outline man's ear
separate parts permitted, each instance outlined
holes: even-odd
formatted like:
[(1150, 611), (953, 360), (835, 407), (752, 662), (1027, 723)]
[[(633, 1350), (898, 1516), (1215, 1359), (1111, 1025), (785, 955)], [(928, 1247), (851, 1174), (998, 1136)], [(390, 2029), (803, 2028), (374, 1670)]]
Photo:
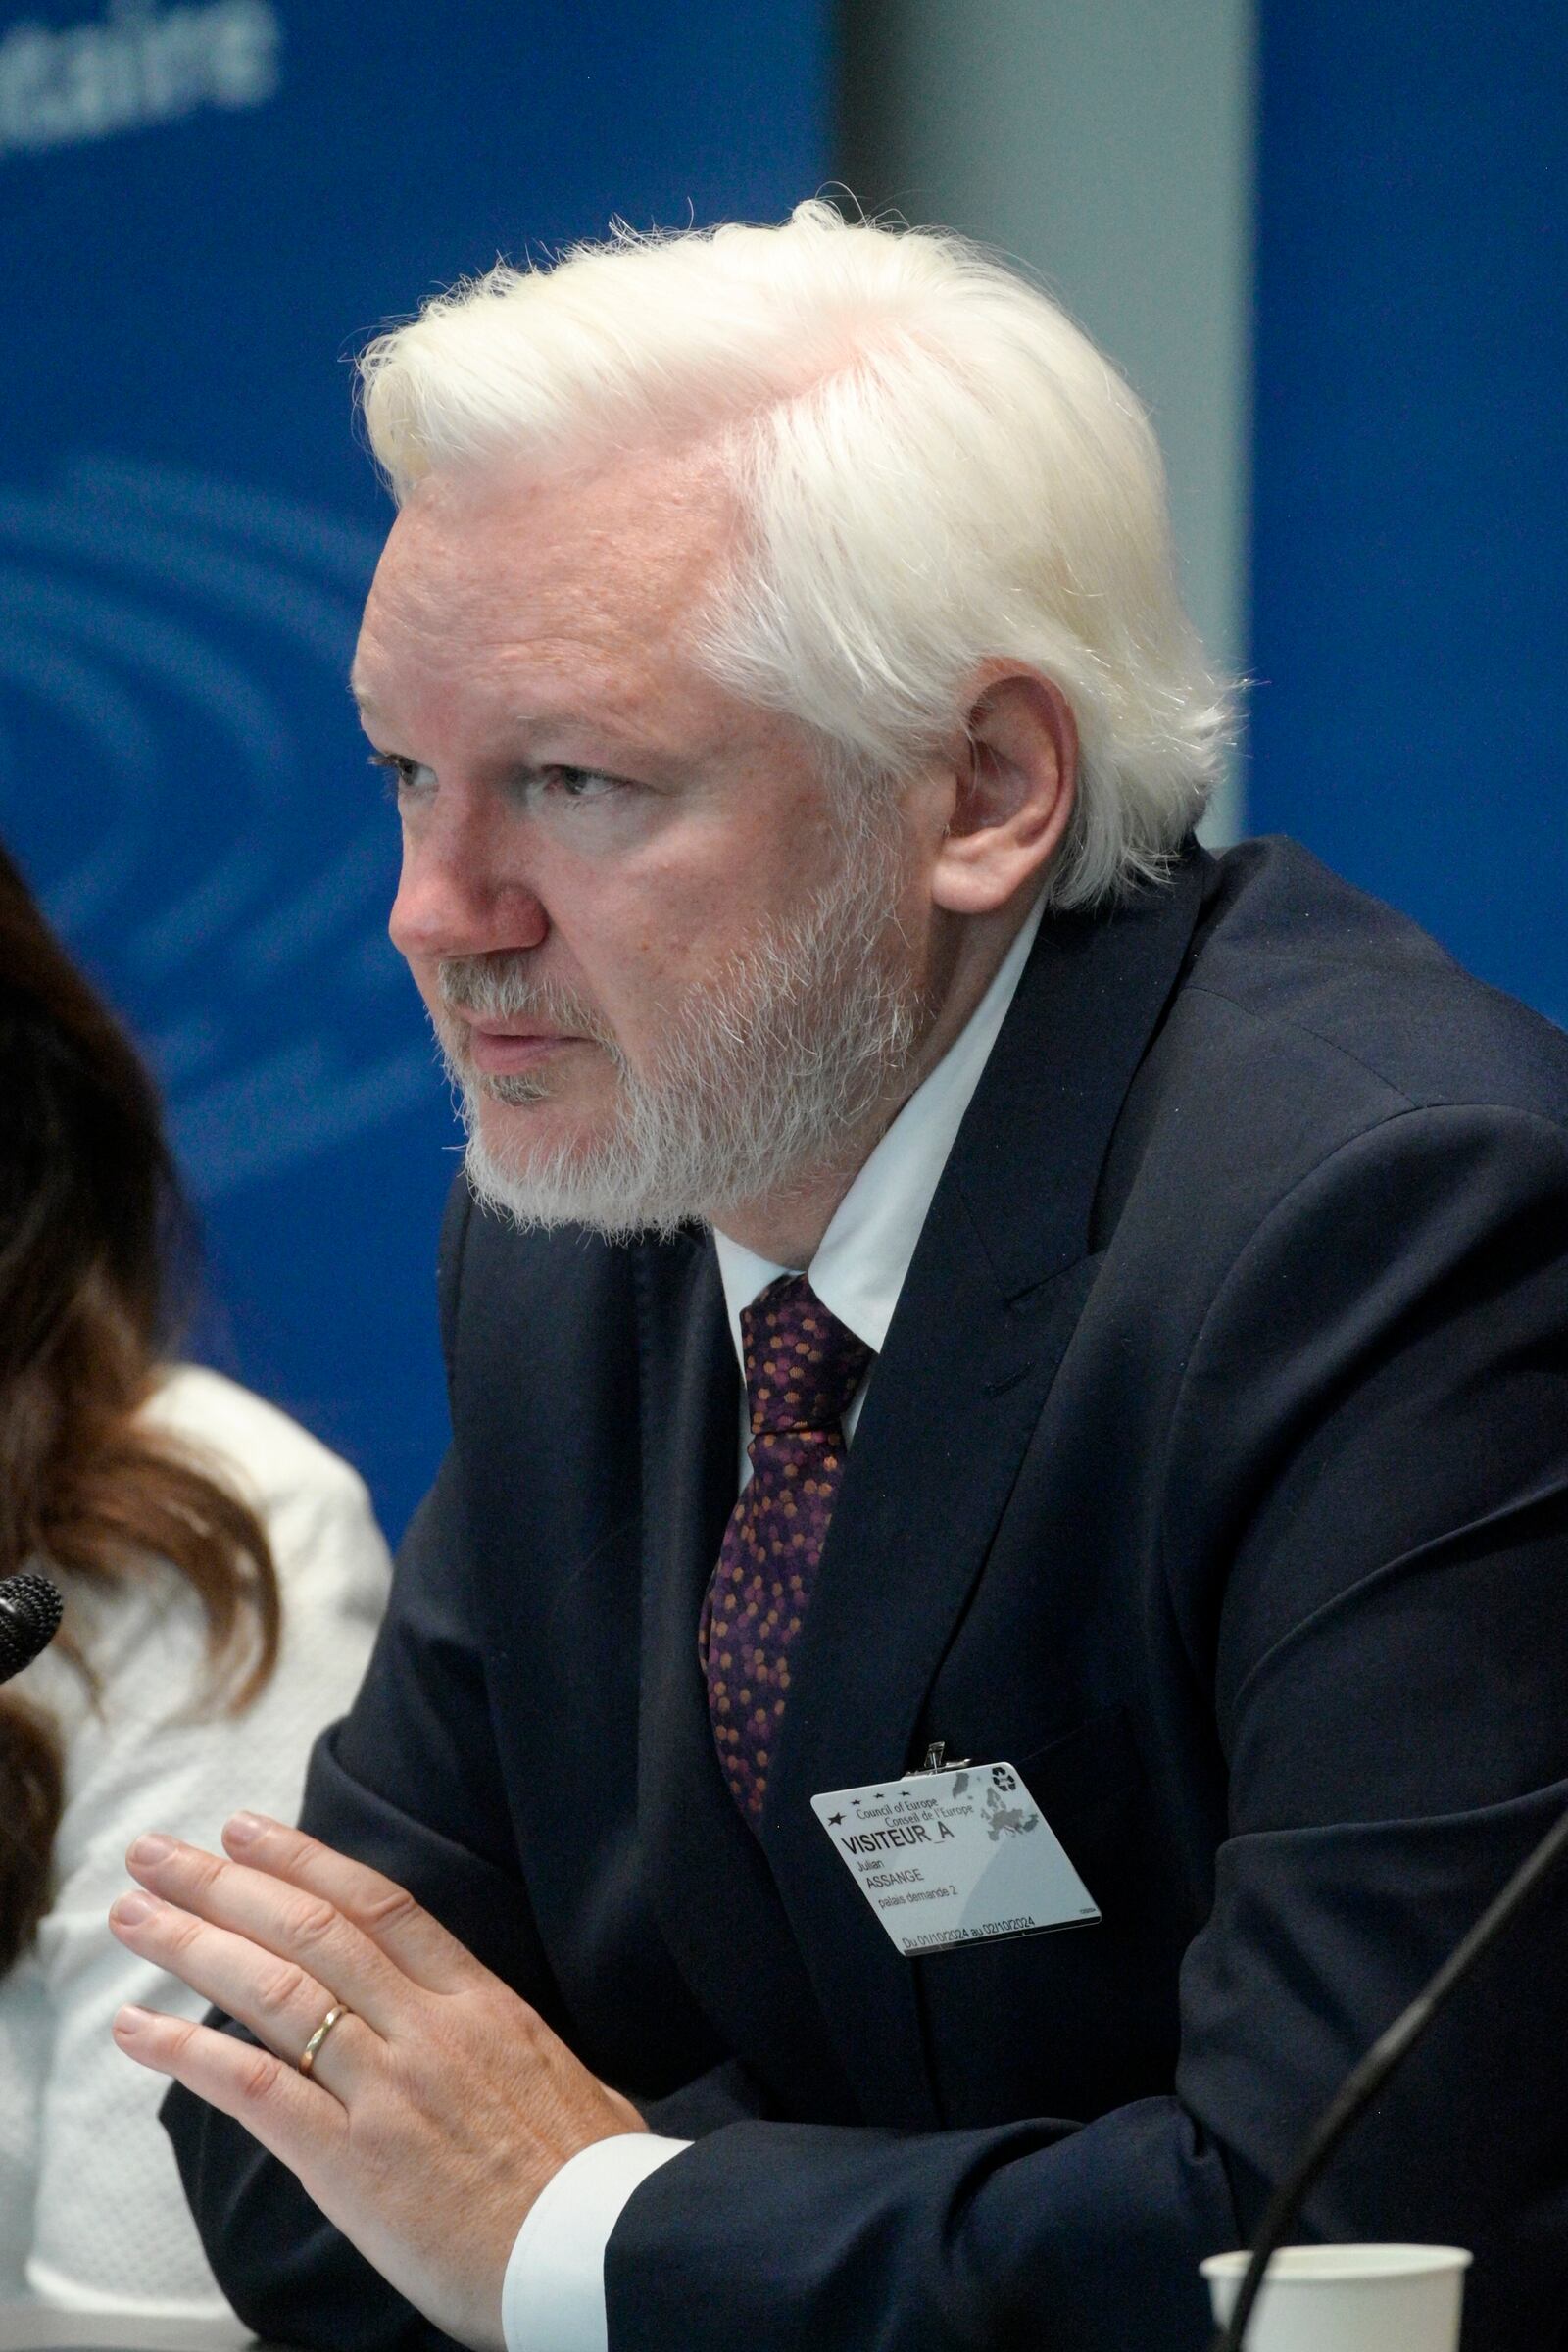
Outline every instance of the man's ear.
[(932, 901), (951, 912), (972, 915), (994, 912), (1038, 882), (1062, 840), (1076, 799), (1079, 740), (1072, 710), (1059, 687), (1037, 671), (998, 663), (978, 684), (953, 772), (953, 810), (930, 875)]

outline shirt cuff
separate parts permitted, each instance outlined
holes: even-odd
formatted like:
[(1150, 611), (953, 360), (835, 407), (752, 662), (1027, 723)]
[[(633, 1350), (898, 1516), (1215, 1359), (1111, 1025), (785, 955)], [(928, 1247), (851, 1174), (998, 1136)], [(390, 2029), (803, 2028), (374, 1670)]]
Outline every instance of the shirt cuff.
[(564, 2165), (538, 2197), (525, 2219), (510, 2256), (503, 2286), (502, 2323), (506, 2352), (608, 2352), (608, 2327), (604, 2281), (605, 2250), (619, 2215), (642, 2180), (692, 2143), (645, 2132), (613, 2135), (589, 2145)]

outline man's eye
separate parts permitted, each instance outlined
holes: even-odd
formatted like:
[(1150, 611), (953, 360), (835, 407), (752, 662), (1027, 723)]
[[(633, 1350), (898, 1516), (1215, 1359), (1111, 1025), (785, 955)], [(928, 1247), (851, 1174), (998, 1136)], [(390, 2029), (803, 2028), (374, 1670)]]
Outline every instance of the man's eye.
[(549, 796), (574, 801), (605, 798), (624, 789), (619, 780), (598, 771), (565, 765), (552, 765), (537, 772), (536, 783)]
[[(629, 789), (621, 780), (596, 770), (562, 764), (553, 764), (527, 772), (520, 782), (526, 797), (573, 804), (607, 800)], [(370, 755), (369, 763), (384, 772), (388, 797), (399, 802), (425, 788), (431, 780), (429, 769), (407, 756), (376, 752)]]
[(423, 772), (418, 763), (406, 757), (381, 753), (371, 753), (368, 764), (383, 771), (387, 796), (395, 801), (416, 788), (417, 780)]

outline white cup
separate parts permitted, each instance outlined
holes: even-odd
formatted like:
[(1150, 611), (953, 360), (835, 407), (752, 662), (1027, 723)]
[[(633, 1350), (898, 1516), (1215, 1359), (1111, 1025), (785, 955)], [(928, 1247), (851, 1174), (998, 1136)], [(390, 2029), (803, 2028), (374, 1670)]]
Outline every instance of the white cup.
[[(1327, 2244), (1281, 2248), (1272, 2257), (1246, 2334), (1247, 2352), (1457, 2352), (1463, 2276), (1473, 2257), (1461, 2248), (1402, 2244)], [(1222, 2327), (1230, 2316), (1250, 2258), (1246, 2252), (1212, 2255), (1199, 2266), (1208, 2283), (1215, 2322)]]

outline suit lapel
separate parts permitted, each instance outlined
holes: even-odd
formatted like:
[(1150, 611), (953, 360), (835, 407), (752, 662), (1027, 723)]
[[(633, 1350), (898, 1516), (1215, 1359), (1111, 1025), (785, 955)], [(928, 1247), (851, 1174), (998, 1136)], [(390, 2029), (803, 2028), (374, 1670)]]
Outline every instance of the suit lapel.
[(812, 1793), (894, 1777), (907, 1768), (926, 1696), (978, 1576), (1095, 1275), (1088, 1239), (1097, 1183), (1122, 1101), (1175, 984), (1200, 906), (1210, 861), (1194, 852), (1166, 888), (1110, 916), (1048, 918), (936, 1194), (862, 1411), (800, 1644), (763, 1824), (763, 1839), (823, 2006), (862, 2079), (870, 2070), (880, 2112), (912, 2124), (933, 2120), (920, 2044), (916, 1969), (896, 1952), (808, 1809)]
[(853, 2121), (858, 2112), (846, 2081), (834, 2066), (816, 2000), (762, 1850), (733, 1804), (715, 1755), (696, 1642), (703, 1600), (737, 1489), (740, 1384), (712, 1246), (647, 1252), (638, 1266), (644, 1485), (643, 1651), (639, 1805), (648, 1885), (666, 1942), (698, 1999), (730, 2045), (760, 2071), (774, 2070), (773, 2086), (788, 2112), (808, 2087), (819, 2112)]

